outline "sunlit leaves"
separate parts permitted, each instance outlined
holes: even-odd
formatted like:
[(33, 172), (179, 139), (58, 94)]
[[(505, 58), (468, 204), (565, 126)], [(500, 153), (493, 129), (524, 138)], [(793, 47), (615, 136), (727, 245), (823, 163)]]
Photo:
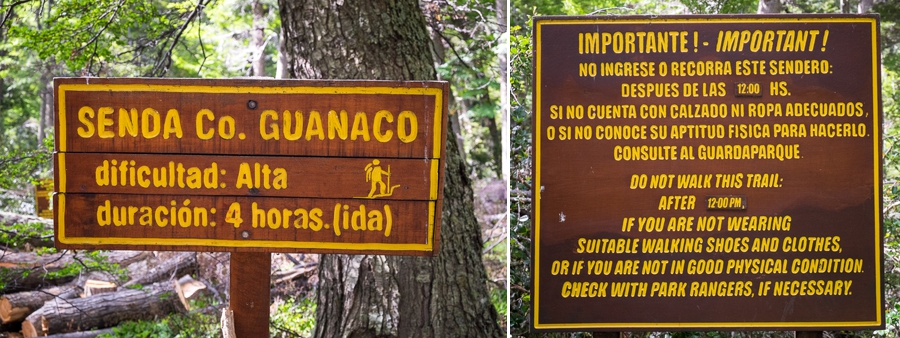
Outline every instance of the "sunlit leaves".
[(22, 15), (20, 20), (10, 27), (8, 34), (17, 47), (34, 51), (43, 60), (52, 59), (67, 66), (70, 71), (78, 75), (109, 76), (159, 75), (164, 74), (165, 64), (159, 67), (165, 60), (174, 40), (178, 38), (184, 23), (198, 7), (198, 2), (188, 1), (162, 3), (137, 0), (64, 0), (42, 6), (38, 15), (30, 20), (23, 19), (31, 16)]

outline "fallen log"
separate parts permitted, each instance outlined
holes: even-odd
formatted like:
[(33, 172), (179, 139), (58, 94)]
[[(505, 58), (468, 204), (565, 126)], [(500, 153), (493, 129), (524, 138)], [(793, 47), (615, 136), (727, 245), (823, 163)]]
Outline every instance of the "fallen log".
[[(22, 241), (36, 247), (48, 247), (53, 246), (53, 222), (52, 220), (30, 215), (19, 214), (0, 211), (0, 231), (5, 232), (11, 236), (17, 236), (21, 237)], [(12, 228), (13, 225), (29, 223), (38, 225), (34, 232), (23, 233)], [(46, 235), (41, 235), (41, 233), (50, 233)]]
[[(105, 292), (112, 292), (116, 291), (116, 285), (111, 283), (116, 278), (104, 272), (93, 271), (79, 275), (74, 281), (62, 285), (45, 288), (41, 290), (12, 293), (0, 297), (0, 322), (4, 323), (17, 322), (21, 321), (32, 312), (43, 306), (45, 302), (57, 297), (63, 300), (81, 297), (82, 285), (92, 286), (87, 293), (97, 293), (97, 286), (105, 287)], [(9, 260), (22, 259), (25, 263), (15, 265), (19, 267), (37, 265), (36, 269), (44, 269), (48, 271), (56, 271), (58, 267), (47, 265), (64, 263), (73, 264), (79, 264), (74, 261), (74, 255), (62, 254), (39, 256), (29, 253), (12, 253), (5, 256), (3, 260)], [(103, 255), (109, 262), (124, 265), (129, 265), (135, 262), (152, 256), (149, 252), (137, 251), (111, 251)], [(27, 278), (18, 280), (20, 286), (32, 284), (37, 281), (31, 281)], [(42, 275), (33, 271), (32, 275), (36, 277)]]
[[(66, 301), (78, 298), (84, 298), (85, 296), (83, 292), (84, 290), (81, 286), (87, 283), (88, 280), (108, 280), (112, 278), (112, 276), (106, 273), (97, 271), (92, 271), (79, 276), (73, 281), (60, 287), (63, 291), (59, 293), (56, 297), (46, 301), (36, 308), (28, 312), (22, 320), (27, 320), (27, 317), (33, 312), (47, 304), (47, 302), (53, 302)], [(32, 318), (32, 326), (38, 329), (43, 328), (39, 318)], [(23, 326), (22, 323), (18, 323), (20, 332)]]
[(34, 290), (48, 286), (64, 284), (72, 280), (75, 276), (68, 276), (48, 277), (48, 273), (57, 272), (69, 264), (73, 264), (74, 253), (66, 252), (40, 256), (29, 252), (13, 252), (0, 250), (0, 269), (2, 269), (2, 277), (6, 283), (0, 290), (0, 293), (5, 293)]
[(196, 253), (192, 252), (180, 252), (172, 257), (161, 262), (157, 266), (150, 269), (130, 278), (123, 286), (141, 285), (150, 284), (169, 279), (173, 279), (177, 276), (196, 273), (199, 268)]
[[(22, 291), (29, 291), (45, 287), (66, 284), (73, 280), (75, 276), (65, 276), (47, 277), (71, 264), (82, 264), (78, 261), (83, 256), (79, 252), (66, 250), (58, 253), (43, 255), (38, 255), (32, 252), (16, 252), (0, 250), (0, 274), (0, 278), (5, 277), (6, 285), (0, 289), (0, 293), (10, 293)], [(131, 264), (139, 260), (146, 258), (148, 254), (140, 251), (110, 251), (102, 254), (108, 262), (118, 264), (122, 266)]]
[(5, 323), (18, 322), (25, 318), (27, 315), (41, 307), (46, 302), (73, 288), (72, 286), (63, 286), (59, 287), (52, 287), (47, 289), (35, 291), (28, 291), (5, 295), (0, 298), (0, 322)]
[(285, 282), (289, 282), (301, 276), (307, 275), (314, 274), (317, 268), (318, 262), (311, 262), (303, 265), (298, 265), (289, 270), (285, 271), (278, 271), (272, 274), (272, 278), (274, 279), (274, 284), (280, 284)]
[(91, 328), (106, 328), (115, 326), (124, 321), (147, 320), (165, 316), (178, 310), (179, 300), (172, 293), (172, 284), (168, 282), (161, 282), (138, 289), (127, 289), (117, 292), (67, 300), (55, 299), (47, 302), (40, 308), (28, 316), (22, 324), (22, 332), (25, 337), (33, 337), (63, 333), (75, 332)]

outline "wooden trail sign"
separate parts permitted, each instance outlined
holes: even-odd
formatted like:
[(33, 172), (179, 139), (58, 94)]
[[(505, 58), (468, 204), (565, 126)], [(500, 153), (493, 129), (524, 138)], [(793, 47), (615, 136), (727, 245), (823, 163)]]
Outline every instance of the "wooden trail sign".
[(52, 194), (54, 190), (54, 184), (52, 179), (44, 179), (35, 183), (34, 188), (35, 210), (37, 217), (52, 219), (53, 217), (53, 212), (50, 207)]
[(885, 324), (882, 274), (881, 161), (881, 120), (878, 20), (877, 16), (753, 16), (595, 17), (538, 17), (534, 24), (535, 54), (534, 131), (533, 326), (535, 330), (586, 331), (758, 329), (801, 330), (883, 328)]
[(55, 210), (57, 243), (59, 248), (272, 252), (374, 253), (430, 256), (436, 249), (440, 224), (447, 96), (446, 82), (148, 79), (59, 78), (55, 80), (56, 105)]

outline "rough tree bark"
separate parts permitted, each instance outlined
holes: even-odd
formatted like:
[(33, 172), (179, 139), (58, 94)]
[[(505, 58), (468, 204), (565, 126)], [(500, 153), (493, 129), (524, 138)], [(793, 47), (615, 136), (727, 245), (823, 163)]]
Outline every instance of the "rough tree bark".
[[(434, 258), (325, 255), (320, 260), (316, 337), (498, 337), (503, 336), (487, 291), (487, 277), (480, 256), (481, 241), (479, 228), (473, 212), (472, 191), (465, 166), (453, 137), (447, 137), (444, 199), (439, 254)], [(429, 38), (421, 12), (415, 0), (377, 1), (351, 0), (336, 2), (325, 0), (290, 1), (280, 0), (279, 4), (288, 74), (292, 78), (415, 80), (435, 79)]]

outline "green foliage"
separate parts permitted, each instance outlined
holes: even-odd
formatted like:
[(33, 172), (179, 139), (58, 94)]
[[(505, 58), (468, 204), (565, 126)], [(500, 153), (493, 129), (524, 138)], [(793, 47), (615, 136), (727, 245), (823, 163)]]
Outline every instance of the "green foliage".
[[(63, 265), (61, 269), (53, 271), (47, 271), (41, 268), (16, 272), (19, 269), (0, 268), (0, 291), (3, 291), (9, 285), (14, 285), (15, 281), (22, 280), (33, 274), (37, 274), (41, 279), (58, 280), (70, 277), (74, 277), (87, 272), (94, 271), (104, 272), (122, 281), (127, 280), (127, 271), (115, 263), (110, 263), (105, 256), (103, 256), (104, 251), (77, 251), (73, 258), (75, 263)], [(43, 249), (39, 254), (55, 253), (55, 249)]]
[(176, 335), (168, 324), (166, 319), (158, 321), (130, 321), (119, 324), (119, 326), (115, 327), (112, 334), (105, 334), (98, 336), (101, 338), (172, 338), (176, 337)]
[(524, 335), (529, 331), (527, 319), (530, 308), (531, 239), (530, 226), (531, 203), (530, 199), (532, 179), (531, 170), (531, 82), (532, 56), (531, 29), (523, 29), (515, 25), (511, 30), (511, 65), (510, 70), (511, 134), (510, 165), (511, 169), (510, 188), (510, 269), (510, 333), (514, 336)]
[[(50, 238), (53, 234), (53, 230), (45, 227), (43, 224), (37, 223), (19, 223), (21, 224), (5, 225), (0, 224), (0, 245), (10, 248), (23, 248), (26, 239), (38, 237)], [(53, 253), (48, 251), (54, 248), (39, 248), (38, 254)]]
[(8, 285), (9, 285), (10, 281), (12, 281), (17, 277), (11, 269), (5, 267), (1, 267), (3, 268), (0, 268), (0, 290), (5, 290)]
[(49, 255), (57, 253), (57, 251), (55, 247), (39, 247), (35, 249), (35, 253), (40, 256), (47, 255)]
[(506, 318), (508, 314), (508, 306), (507, 301), (508, 293), (506, 288), (492, 288), (490, 292), (491, 297), (491, 301), (495, 308), (498, 314), (502, 318)]
[[(200, 16), (187, 27), (180, 43), (183, 48), (178, 48), (173, 55), (173, 65), (167, 76), (180, 77), (226, 78), (251, 75), (251, 60), (253, 55), (259, 51), (251, 44), (251, 35), (254, 25), (251, 9), (251, 2), (246, 0), (220, 0), (207, 7)], [(280, 18), (277, 12), (277, 0), (261, 0), (265, 14), (264, 38), (266, 42), (263, 52), (267, 60), (265, 74), (270, 77), (275, 75), (276, 71), (277, 48), (280, 31)]]
[(273, 337), (310, 337), (315, 326), (315, 320), (316, 304), (311, 298), (287, 298), (287, 299), (275, 301), (275, 311), (270, 314), (270, 332)]
[[(651, 14), (681, 14), (681, 6), (675, 1), (640, 0), (514, 0), (511, 2), (510, 15), (511, 26), (528, 27), (533, 15), (628, 15)], [(727, 0), (731, 1), (750, 1), (748, 0)], [(702, 2), (706, 0), (696, 0)], [(718, 0), (708, 0), (714, 2)]]
[[(47, 177), (51, 161), (52, 138), (44, 139), (43, 147), (35, 147), (13, 141), (5, 144), (0, 143), (0, 208), (25, 213), (30, 213), (34, 211), (31, 189), (33, 182), (43, 177)], [(0, 236), (0, 241), (5, 243), (6, 239)], [(9, 139), (13, 139), (17, 136), (13, 135)], [(1, 142), (4, 137), (0, 137)]]
[(45, 277), (51, 279), (57, 279), (75, 276), (85, 272), (94, 271), (106, 272), (124, 282), (128, 277), (126, 269), (122, 268), (116, 263), (111, 263), (102, 255), (105, 251), (79, 251), (84, 254), (80, 257), (76, 253), (75, 258), (77, 264), (68, 264), (59, 270), (45, 273)]
[(35, 51), (40, 59), (64, 63), (71, 72), (89, 75), (120, 75), (134, 73), (155, 77), (166, 73), (170, 65), (169, 56), (181, 34), (184, 22), (192, 20), (205, 2), (186, 1), (166, 2), (135, 0), (65, 0), (47, 4), (41, 3), (36, 19), (26, 20), (24, 16), (9, 28), (9, 36), (19, 47)]
[[(892, 87), (892, 98), (895, 103), (897, 97), (895, 85), (897, 82), (896, 73), (900, 71), (900, 2), (892, 1), (885, 1), (874, 4), (872, 10), (880, 15), (881, 22), (882, 46), (882, 63), (884, 68), (893, 72), (891, 82), (894, 87)], [(884, 83), (888, 84), (889, 80)], [(887, 102), (887, 97), (884, 101)]]
[(791, 13), (840, 13), (839, 1), (782, 1), (786, 12)]
[(442, 63), (436, 69), (440, 79), (449, 81), (452, 93), (450, 103), (451, 119), (458, 119), (460, 134), (464, 139), (463, 145), (469, 167), (478, 178), (491, 177), (503, 177), (502, 168), (502, 126), (500, 82), (499, 55), (507, 51), (506, 42), (505, 23), (498, 23), (495, 0), (468, 1), (465, 5), (426, 6), (426, 16), (433, 32), (440, 41), (442, 47), (437, 51)]

